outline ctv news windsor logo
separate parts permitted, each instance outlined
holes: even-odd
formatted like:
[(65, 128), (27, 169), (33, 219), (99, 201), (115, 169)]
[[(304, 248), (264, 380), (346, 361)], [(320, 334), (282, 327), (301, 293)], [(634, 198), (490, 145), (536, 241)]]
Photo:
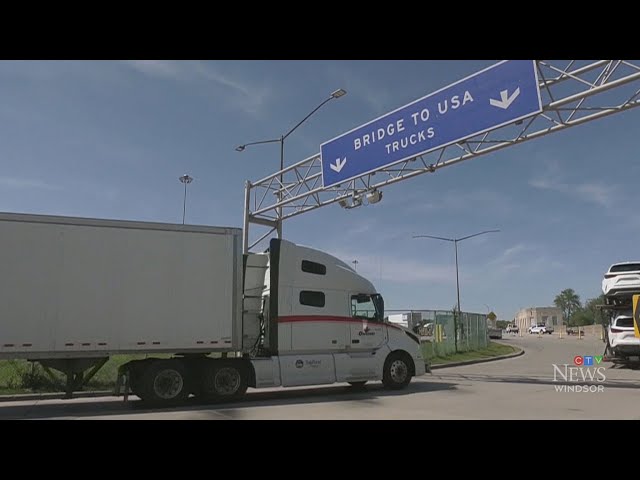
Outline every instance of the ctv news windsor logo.
[(599, 393), (604, 392), (604, 383), (606, 380), (605, 367), (601, 365), (603, 358), (602, 356), (575, 356), (572, 364), (553, 364), (553, 382), (564, 383), (560, 385), (555, 385), (556, 392), (573, 393)]

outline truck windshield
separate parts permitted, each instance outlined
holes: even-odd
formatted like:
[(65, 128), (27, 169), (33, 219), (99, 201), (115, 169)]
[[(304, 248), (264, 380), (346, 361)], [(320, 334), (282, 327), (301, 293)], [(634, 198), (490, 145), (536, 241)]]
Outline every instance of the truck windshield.
[(366, 319), (368, 320), (381, 321), (384, 313), (384, 303), (382, 297), (378, 294), (371, 295), (367, 294), (359, 294), (357, 295), (352, 295), (351, 300), (352, 317)]

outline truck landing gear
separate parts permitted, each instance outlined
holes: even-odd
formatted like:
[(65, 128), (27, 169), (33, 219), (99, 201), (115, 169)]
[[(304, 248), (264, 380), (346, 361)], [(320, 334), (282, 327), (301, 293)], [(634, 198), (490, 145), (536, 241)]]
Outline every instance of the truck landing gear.
[(104, 365), (108, 361), (108, 357), (100, 357), (96, 358), (55, 359), (43, 359), (39, 361), (46, 373), (55, 383), (57, 380), (50, 369), (58, 370), (65, 375), (66, 381), (64, 390), (66, 399), (71, 399), (73, 392), (81, 390), (94, 376)]

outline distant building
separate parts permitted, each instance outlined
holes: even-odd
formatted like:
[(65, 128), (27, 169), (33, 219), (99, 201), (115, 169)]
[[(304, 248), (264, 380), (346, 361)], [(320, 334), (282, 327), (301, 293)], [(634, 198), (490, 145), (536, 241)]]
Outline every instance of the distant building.
[(533, 307), (519, 310), (514, 319), (516, 324), (521, 331), (526, 332), (531, 325), (542, 324), (552, 326), (557, 330), (563, 323), (562, 310), (557, 307)]

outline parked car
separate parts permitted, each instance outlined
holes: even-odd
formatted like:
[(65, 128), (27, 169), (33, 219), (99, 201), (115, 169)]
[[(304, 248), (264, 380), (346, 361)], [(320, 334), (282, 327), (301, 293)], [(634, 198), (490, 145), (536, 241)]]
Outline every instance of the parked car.
[(602, 282), (602, 290), (605, 296), (628, 295), (635, 292), (640, 293), (640, 262), (624, 262), (611, 265)]
[(432, 322), (428, 323), (426, 323), (418, 327), (418, 331), (417, 333), (422, 336), (434, 336), (435, 324)]
[(519, 331), (519, 329), (517, 325), (513, 324), (508, 324), (505, 330), (506, 333), (516, 333), (516, 335)]
[(502, 329), (500, 328), (488, 328), (487, 331), (488, 337), (491, 339), (502, 339)]
[(611, 323), (608, 327), (608, 337), (611, 348), (615, 356), (640, 356), (640, 338), (635, 337), (633, 318), (631, 315), (618, 315)]
[(531, 334), (550, 334), (553, 332), (553, 328), (545, 325), (539, 324), (541, 325), (533, 325), (529, 327), (528, 332)]

